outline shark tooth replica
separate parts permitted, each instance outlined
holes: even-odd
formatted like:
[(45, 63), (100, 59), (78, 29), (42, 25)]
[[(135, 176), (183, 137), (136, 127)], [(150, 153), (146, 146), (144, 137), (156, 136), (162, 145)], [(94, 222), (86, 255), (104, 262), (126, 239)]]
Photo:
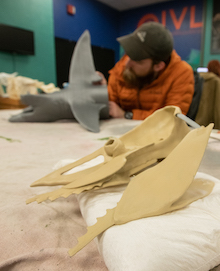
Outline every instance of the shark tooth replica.
[[(159, 160), (166, 158), (173, 149), (177, 146), (190, 130), (186, 123), (175, 115), (182, 113), (177, 106), (168, 106), (154, 112), (153, 114), (144, 120), (141, 124), (119, 138), (112, 138), (101, 148), (87, 156), (61, 168), (35, 182), (30, 186), (49, 186), (64, 185), (63, 187), (54, 191), (39, 195), (27, 200), (27, 204), (36, 201), (39, 203), (48, 199), (54, 200), (60, 197), (67, 197), (73, 193), (77, 194), (87, 190), (96, 189), (128, 183), (130, 181), (130, 177), (137, 174), (148, 167), (154, 164)], [(65, 175), (65, 173), (101, 155), (104, 157), (104, 162), (93, 167), (71, 174)]]
[[(89, 227), (87, 233), (78, 239), (78, 243), (74, 248), (69, 250), (69, 255), (72, 256), (74, 255), (98, 235), (114, 225), (120, 225), (135, 220), (164, 214), (184, 207), (196, 200), (200, 199), (208, 195), (212, 190), (214, 186), (213, 182), (200, 179), (194, 179), (204, 153), (213, 125), (213, 124), (208, 125), (210, 126), (198, 128), (189, 132), (177, 146), (162, 162), (151, 168), (142, 172), (133, 178), (129, 183), (116, 207), (112, 209), (108, 209), (105, 216), (98, 218), (96, 224)], [(197, 190), (196, 194), (191, 192)]]
[(100, 81), (101, 77), (96, 72), (92, 55), (90, 35), (87, 29), (79, 39), (75, 47), (71, 61), (69, 75), (69, 83), (68, 87), (58, 92), (34, 95), (29, 94), (21, 96), (21, 102), (26, 105), (28, 105), (28, 107), (24, 109), (22, 113), (13, 116), (8, 120), (11, 122), (50, 122), (65, 119), (75, 119), (86, 129), (93, 132), (99, 132), (99, 119), (105, 119), (109, 118), (108, 99), (107, 85), (98, 85), (93, 83)]

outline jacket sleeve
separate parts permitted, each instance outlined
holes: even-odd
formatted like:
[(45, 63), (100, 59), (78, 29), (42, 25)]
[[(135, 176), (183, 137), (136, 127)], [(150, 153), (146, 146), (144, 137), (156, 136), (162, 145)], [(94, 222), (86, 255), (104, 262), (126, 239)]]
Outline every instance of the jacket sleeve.
[(190, 67), (181, 72), (175, 79), (172, 84), (170, 89), (166, 97), (165, 106), (169, 105), (173, 105), (177, 106), (181, 109), (182, 113), (186, 115), (189, 109), (190, 105), (191, 104), (194, 92), (194, 76), (192, 68)]
[(108, 80), (108, 89), (109, 101), (112, 101), (118, 104), (119, 104), (119, 100), (118, 96), (119, 98), (118, 91), (118, 83), (116, 77), (114, 73), (110, 73)]
[(128, 56), (126, 55), (124, 55), (115, 65), (109, 72), (108, 84), (108, 88), (109, 100), (114, 102), (118, 104), (120, 107), (120, 98), (119, 100), (120, 94), (120, 88), (121, 90), (120, 81), (121, 73), (124, 68), (125, 65), (128, 60)]

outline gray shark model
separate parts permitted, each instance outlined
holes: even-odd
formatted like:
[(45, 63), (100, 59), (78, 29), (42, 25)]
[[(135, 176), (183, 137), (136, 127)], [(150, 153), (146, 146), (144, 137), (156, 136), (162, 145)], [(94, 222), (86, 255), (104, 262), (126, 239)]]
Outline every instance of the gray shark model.
[(99, 85), (94, 83), (101, 80), (100, 76), (96, 73), (91, 48), (90, 34), (86, 29), (79, 39), (75, 47), (71, 61), (69, 75), (69, 82), (68, 87), (61, 90), (62, 91), (46, 94), (32, 95), (30, 94), (21, 96), (21, 102), (26, 105), (29, 105), (21, 113), (13, 116), (8, 120), (11, 122), (50, 122), (65, 119), (75, 119), (86, 129), (93, 132), (99, 132), (99, 119), (105, 119), (109, 118), (108, 99), (107, 85)]

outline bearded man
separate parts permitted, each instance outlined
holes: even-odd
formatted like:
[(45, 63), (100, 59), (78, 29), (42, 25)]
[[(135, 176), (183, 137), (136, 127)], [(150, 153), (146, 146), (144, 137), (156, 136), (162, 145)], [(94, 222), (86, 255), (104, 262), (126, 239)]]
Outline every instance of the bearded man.
[(109, 104), (109, 113), (112, 118), (123, 118), (141, 120), (146, 118), (156, 110), (165, 106), (172, 105), (180, 107), (182, 113), (186, 115), (191, 104), (194, 92), (194, 77), (193, 70), (189, 64), (182, 60), (173, 48), (173, 40), (171, 32), (161, 24), (156, 22), (148, 22), (143, 24), (132, 33), (117, 39), (125, 51), (125, 55), (122, 58), (110, 71), (108, 82)]

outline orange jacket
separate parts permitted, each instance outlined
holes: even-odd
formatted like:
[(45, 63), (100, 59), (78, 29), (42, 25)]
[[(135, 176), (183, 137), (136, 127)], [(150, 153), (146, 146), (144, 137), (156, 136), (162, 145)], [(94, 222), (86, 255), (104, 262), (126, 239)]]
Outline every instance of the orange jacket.
[(125, 83), (122, 76), (123, 70), (128, 60), (128, 56), (125, 55), (109, 72), (110, 74), (108, 84), (109, 100), (116, 102), (124, 111), (133, 111), (133, 119), (144, 119), (158, 109), (168, 105), (174, 105), (180, 107), (183, 114), (187, 114), (189, 107), (191, 103), (194, 91), (194, 76), (193, 71), (190, 65), (184, 61), (182, 61), (179, 55), (173, 50), (170, 62), (166, 68), (160, 76), (150, 84), (140, 90), (137, 88), (129, 88)]

